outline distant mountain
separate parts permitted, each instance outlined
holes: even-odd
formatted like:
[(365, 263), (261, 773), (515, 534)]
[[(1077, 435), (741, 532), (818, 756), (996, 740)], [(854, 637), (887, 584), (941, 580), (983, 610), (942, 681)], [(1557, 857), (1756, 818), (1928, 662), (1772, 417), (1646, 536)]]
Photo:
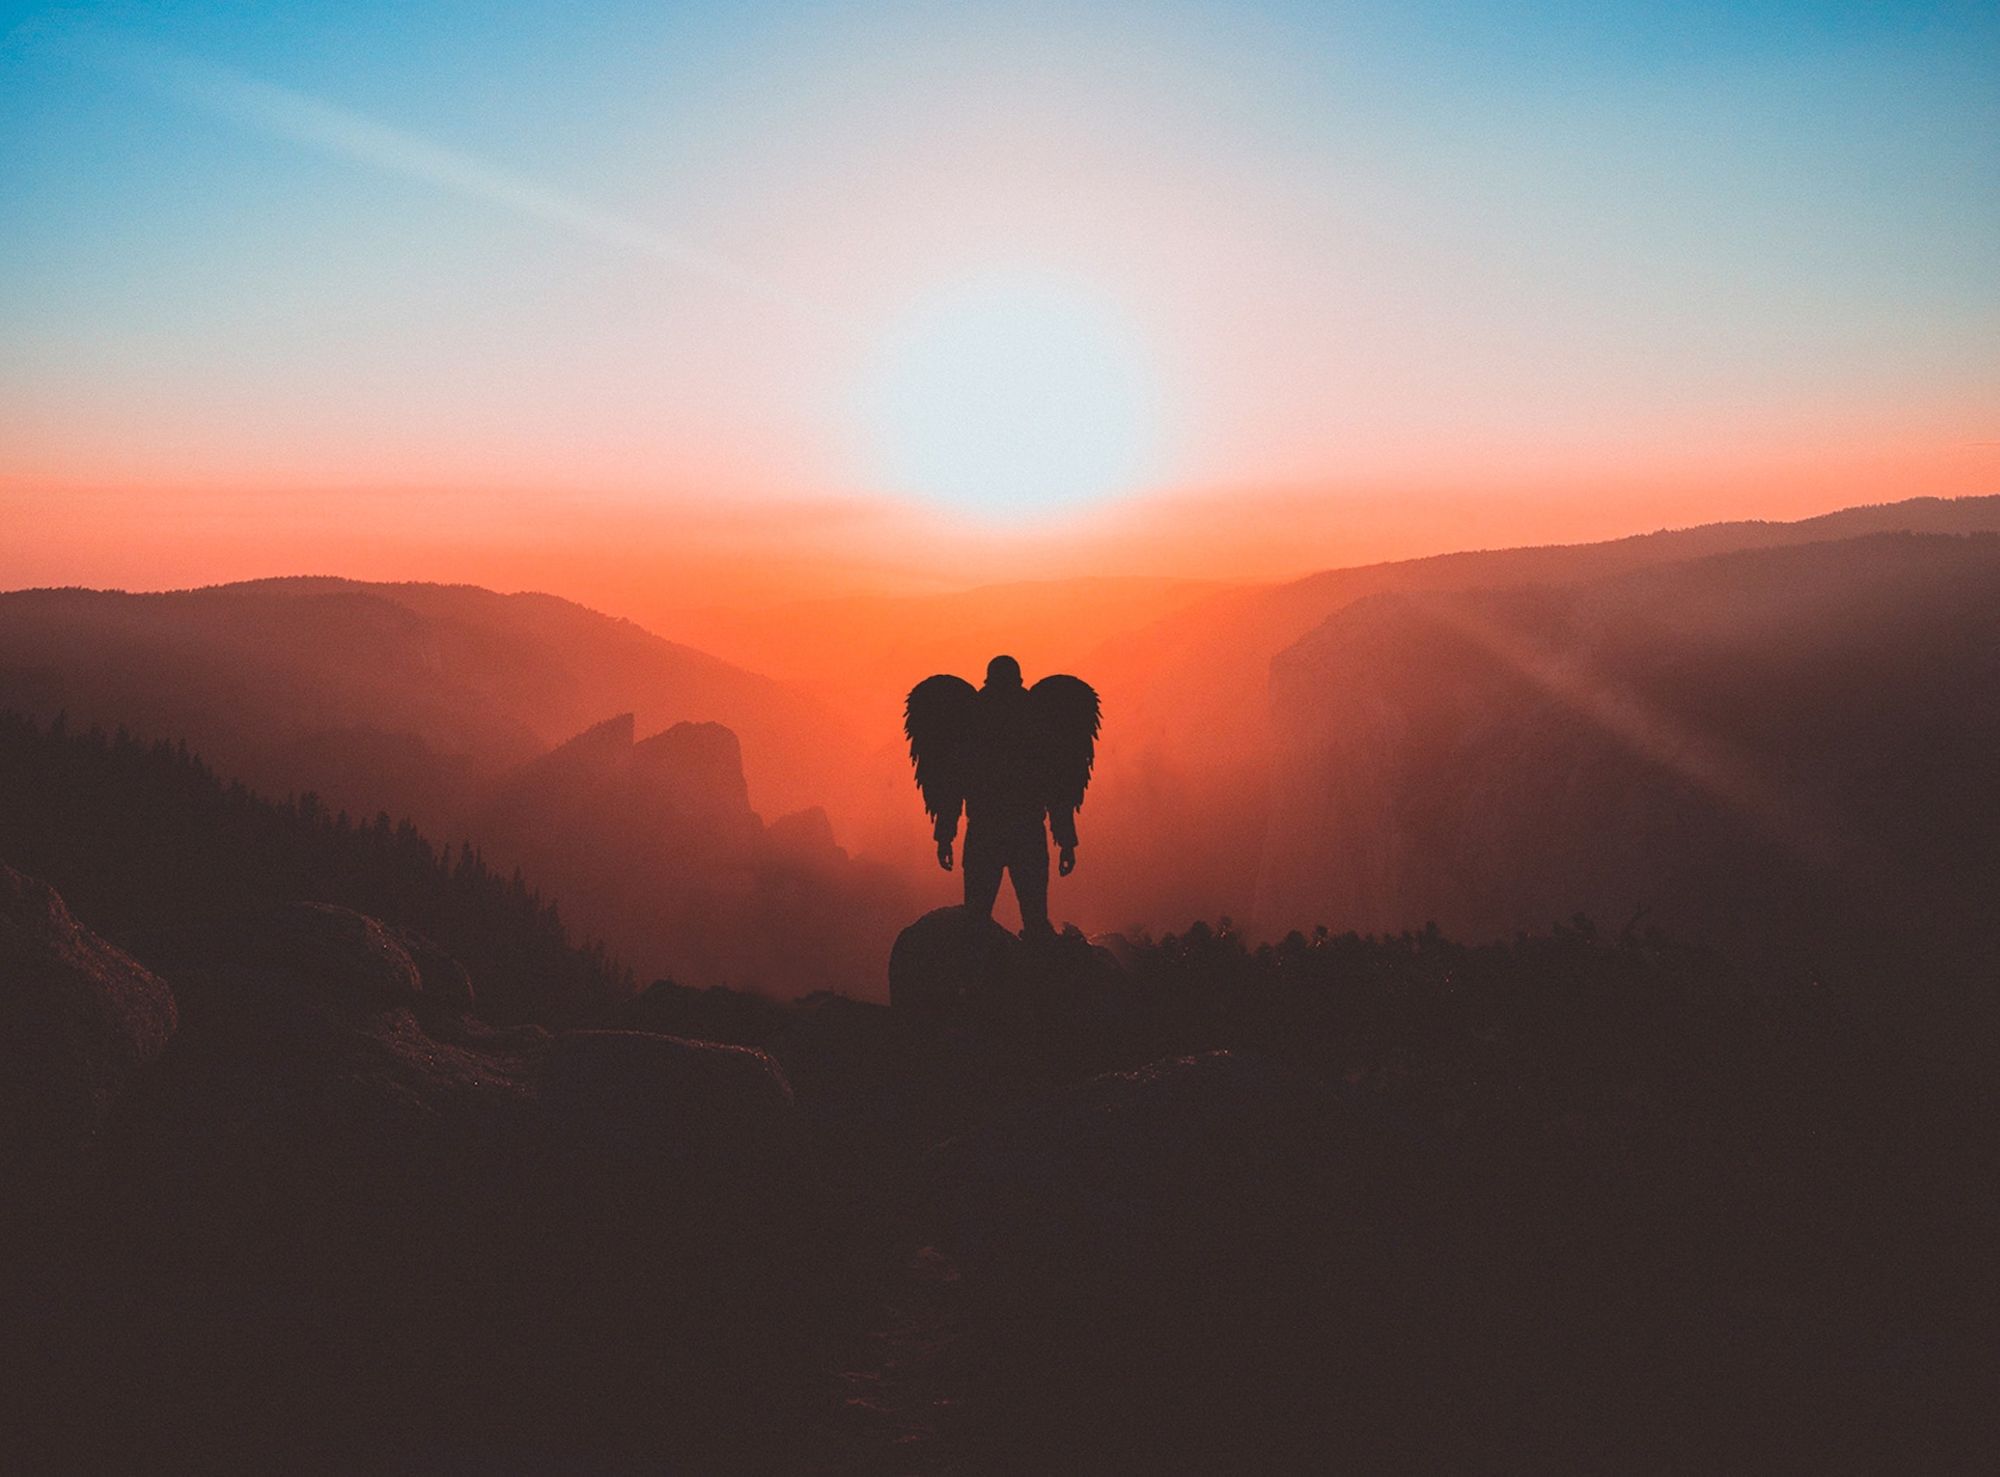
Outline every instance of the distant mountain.
[[(1056, 889), (1056, 911), (1091, 928), (1171, 927), (1190, 916), (1264, 917), (1283, 887), (1266, 855), (1273, 793), (1272, 659), (1324, 621), (1371, 595), (1568, 586), (1734, 550), (1796, 546), (1887, 530), (2000, 531), (2000, 497), (1858, 508), (1792, 524), (1734, 523), (1578, 546), (1472, 552), (1319, 574), (1282, 585), (1214, 591), (1174, 581), (1055, 581), (893, 601), (818, 602), (758, 617), (732, 640), (784, 659), (797, 681), (775, 681), (561, 599), (457, 587), (300, 578), (154, 596), (66, 590), (0, 594), (0, 704), (191, 742), (224, 773), (278, 796), (314, 790), (331, 809), (411, 818), (424, 833), (481, 846), (496, 866), (522, 865), (569, 908), (603, 909), (587, 921), (640, 967), (736, 981), (880, 989), (884, 910), (898, 894), (914, 909), (951, 899), (957, 882), (934, 869), (898, 728), (903, 684), (940, 667), (974, 675), (994, 647), (1011, 649), (1031, 672), (1066, 666), (1099, 686), (1107, 715), (1095, 783), (1081, 817), (1080, 869)], [(783, 949), (749, 920), (733, 952), (686, 941), (731, 919), (778, 874), (725, 864), (745, 843), (712, 834), (724, 813), (757, 850), (784, 836), (815, 857), (779, 891), (796, 916), (818, 918)], [(710, 769), (718, 810), (705, 820), (637, 774), (677, 745), (651, 739), (686, 724), (727, 728), (741, 760)], [(630, 751), (602, 790), (569, 797), (556, 749), (617, 713), (633, 719), (601, 739)], [(682, 904), (692, 909), (672, 946), (658, 947)], [(861, 857), (883, 859), (895, 875), (862, 867)], [(734, 878), (727, 907), (714, 889)]]
[(921, 869), (930, 865), (921, 810), (913, 806), (907, 755), (900, 729), (902, 700), (914, 683), (935, 672), (956, 672), (977, 682), (989, 658), (1004, 652), (1019, 659), (1031, 678), (1054, 671), (1082, 671), (1090, 652), (1111, 636), (1137, 631), (1229, 587), (1225, 582), (1116, 575), (1011, 582), (935, 593), (848, 596), (740, 609), (701, 606), (676, 609), (663, 617), (669, 627), (705, 649), (795, 684), (825, 701), (863, 741), (863, 762), (822, 798), (835, 813), (842, 833), (859, 849), (884, 856), (902, 854)]
[(904, 691), (920, 676), (940, 669), (975, 673), (990, 656), (1008, 651), (1033, 669), (1071, 661), (1106, 639), (1143, 628), (1231, 587), (1226, 582), (1135, 576), (1104, 575), (995, 584), (941, 593), (828, 598), (749, 609), (690, 607), (672, 611), (667, 622), (697, 644), (758, 670), (826, 691), (844, 705), (866, 700), (872, 690)]
[(1148, 868), (1084, 866), (1070, 884), (1075, 906), (1106, 923), (1169, 926), (1175, 918), (1218, 912), (1245, 918), (1255, 908), (1264, 855), (1271, 711), (1268, 690), (1274, 657), (1340, 610), (1379, 592), (1449, 592), (1574, 583), (1713, 554), (1838, 540), (1887, 531), (1950, 534), (2000, 531), (2000, 496), (1953, 499), (1926, 498), (1848, 509), (1791, 523), (1746, 521), (1667, 531), (1593, 544), (1467, 552), (1318, 573), (1286, 584), (1226, 590), (1103, 644), (1079, 666), (1104, 693), (1106, 721), (1097, 780), (1081, 821), (1087, 856), (1148, 855)]
[(1706, 556), (1587, 582), (1482, 592), (1396, 590), (1355, 601), (1284, 652), (1273, 666), (1274, 774), (1256, 917), (1267, 930), (1315, 923), (1373, 932), (1435, 923), (1458, 936), (1497, 937), (1583, 911), (1610, 925), (1638, 915), (1688, 936), (1843, 939), (1848, 927), (1949, 928), (1986, 915), (2000, 885), (2000, 536), (1884, 535)]
[[(424, 833), (471, 845), (498, 867), (526, 871), (640, 971), (782, 989), (876, 988), (904, 892), (839, 849), (823, 803), (855, 785), (859, 749), (824, 708), (800, 691), (560, 599), (457, 586), (364, 584), (335, 579), (287, 579), (159, 595), (51, 589), (0, 595), (0, 707), (188, 743), (228, 776), (276, 796), (313, 794), (326, 810), (410, 820)], [(618, 724), (570, 743), (610, 713), (625, 714)], [(753, 804), (780, 818), (769, 835)], [(665, 732), (635, 743), (635, 723)]]
[(147, 735), (188, 739), (224, 772), (278, 793), (313, 787), (332, 803), (409, 815), (446, 834), (474, 804), (482, 782), (533, 757), (610, 712), (633, 710), (651, 727), (689, 720), (724, 722), (741, 736), (757, 802), (782, 811), (817, 802), (834, 779), (851, 769), (851, 748), (827, 712), (796, 690), (554, 596), (504, 595), (472, 587), (299, 578), (145, 595), (83, 590), (32, 590), (0, 595), (0, 704), (50, 717), (65, 708), (79, 722), (124, 723)]
[(468, 826), (490, 853), (549, 881), (577, 922), (648, 973), (696, 983), (747, 983), (783, 994), (801, 994), (839, 983), (859, 991), (879, 990), (890, 941), (919, 905), (906, 884), (885, 868), (852, 859), (836, 842), (826, 812), (816, 807), (766, 823), (751, 809), (736, 735), (721, 724), (683, 722), (641, 740), (631, 713), (602, 722), (503, 778)]

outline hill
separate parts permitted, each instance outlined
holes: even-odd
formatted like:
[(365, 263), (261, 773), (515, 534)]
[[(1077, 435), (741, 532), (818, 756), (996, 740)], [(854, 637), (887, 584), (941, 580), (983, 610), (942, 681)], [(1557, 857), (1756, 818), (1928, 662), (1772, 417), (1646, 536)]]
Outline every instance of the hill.
[(742, 737), (757, 801), (783, 812), (816, 802), (848, 765), (842, 732), (825, 711), (793, 689), (565, 600), (538, 594), (503, 595), (474, 587), (297, 578), (157, 594), (37, 589), (0, 595), (0, 704), (47, 717), (66, 709), (74, 722), (123, 723), (146, 735), (186, 739), (222, 770), (275, 793), (314, 787), (331, 803), (369, 812), (384, 807), (449, 835), (485, 782), (614, 712), (633, 711), (653, 727), (689, 720), (725, 722)]
[[(221, 772), (267, 794), (313, 794), (328, 811), (409, 817), (420, 831), (468, 845), (504, 872), (524, 867), (648, 978), (667, 973), (776, 989), (879, 988), (880, 958), (910, 908), (904, 889), (879, 870), (856, 864), (836, 843), (821, 795), (851, 790), (859, 767), (838, 723), (801, 692), (555, 597), (436, 585), (371, 585), (335, 579), (287, 579), (152, 596), (61, 589), (0, 595), (0, 705), (190, 745)], [(678, 782), (569, 796), (553, 751), (621, 711), (629, 728), (642, 720), (672, 733), (702, 726), (723, 735), (726, 754)], [(662, 744), (647, 740), (640, 757), (662, 757)]]
[(329, 808), (311, 792), (278, 802), (222, 778), (183, 745), (138, 742), (126, 730), (70, 732), (61, 722), (45, 728), (18, 714), (0, 712), (0, 845), (5, 859), (57, 887), (85, 920), (109, 939), (165, 968), (201, 949), (206, 935), (295, 901), (334, 903), (367, 913), (422, 939), (469, 970), (468, 988), (486, 1017), (500, 1022), (572, 1020), (631, 992), (631, 978), (598, 947), (573, 944), (556, 907), (516, 872), (498, 873), (472, 848), (435, 847), (408, 821), (393, 822), (386, 812), (359, 818)]
[[(905, 600), (828, 602), (762, 614), (731, 638), (788, 660), (818, 697), (558, 599), (457, 587), (295, 579), (157, 596), (38, 590), (0, 597), (0, 703), (190, 742), (225, 772), (272, 793), (317, 792), (331, 807), (409, 816), (428, 834), (475, 841), (498, 866), (524, 865), (565, 901), (588, 886), (591, 923), (643, 969), (798, 987), (880, 988), (879, 952), (896, 919), (955, 890), (932, 864), (897, 725), (903, 685), (936, 666), (975, 670), (993, 645), (1086, 675), (1104, 693), (1106, 720), (1076, 874), (1057, 889), (1058, 913), (1091, 928), (1167, 925), (1200, 914), (1302, 922), (1313, 879), (1279, 876), (1289, 842), (1268, 853), (1273, 775), (1272, 661), (1324, 621), (1369, 596), (1569, 586), (1735, 550), (1776, 549), (1886, 530), (1973, 531), (2000, 528), (2000, 497), (1862, 507), (1792, 524), (1732, 523), (1588, 545), (1472, 552), (1319, 574), (1279, 586), (1217, 590), (1169, 581), (1059, 581)], [(643, 789), (567, 813), (551, 803), (539, 759), (619, 713), (633, 714), (634, 736), (717, 722), (736, 735), (749, 812), (789, 835), (830, 825), (833, 842), (781, 884), (763, 863), (722, 867), (742, 885), (718, 904), (693, 859), (701, 826)], [(713, 922), (760, 913), (774, 888), (823, 921), (799, 934), (820, 941), (777, 962), (753, 927), (730, 949), (688, 950), (698, 928), (647, 928), (649, 885), (660, 899), (704, 897), (690, 916)]]
[(1107, 852), (1147, 854), (1158, 861), (1143, 879), (1111, 869), (1079, 870), (1072, 894), (1089, 916), (1113, 922), (1174, 919), (1212, 910), (1248, 918), (1259, 894), (1270, 805), (1270, 682), (1273, 659), (1341, 609), (1378, 592), (1450, 592), (1578, 583), (1706, 555), (1845, 539), (1880, 532), (1974, 533), (2000, 531), (2000, 496), (1949, 500), (1930, 498), (1848, 509), (1792, 523), (1739, 522), (1660, 532), (1602, 543), (1468, 552), (1325, 572), (1280, 585), (1223, 591), (1105, 644), (1081, 666), (1104, 691), (1107, 717), (1099, 776), (1083, 821), (1086, 842)]
[(1459, 937), (1493, 937), (1576, 908), (1608, 920), (1642, 912), (1681, 934), (1838, 947), (1855, 930), (1967, 928), (2000, 884), (2000, 536), (1883, 535), (1712, 556), (1586, 583), (1478, 593), (1382, 593), (1352, 604), (1278, 657), (1272, 679), (1276, 756), (1259, 917), (1272, 927), (1317, 919), (1368, 931), (1434, 921)]

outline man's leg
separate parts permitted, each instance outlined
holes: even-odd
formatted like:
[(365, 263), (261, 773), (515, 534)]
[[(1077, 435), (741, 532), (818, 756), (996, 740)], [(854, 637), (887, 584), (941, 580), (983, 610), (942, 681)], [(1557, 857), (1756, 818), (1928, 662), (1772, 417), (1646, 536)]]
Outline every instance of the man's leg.
[(1048, 908), (1049, 860), (1046, 837), (1039, 827), (1033, 834), (1021, 837), (1008, 850), (1007, 863), (1020, 909), (1023, 935), (1030, 936), (1052, 932)]
[(984, 834), (968, 826), (961, 863), (964, 885), (964, 906), (968, 912), (981, 917), (990, 917), (999, 891), (1005, 858), (998, 848), (992, 845)]

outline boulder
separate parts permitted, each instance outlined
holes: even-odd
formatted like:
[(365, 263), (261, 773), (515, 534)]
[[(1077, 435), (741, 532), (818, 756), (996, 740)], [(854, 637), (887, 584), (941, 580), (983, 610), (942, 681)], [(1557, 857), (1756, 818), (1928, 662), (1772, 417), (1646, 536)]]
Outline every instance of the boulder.
[(1010, 1042), (1057, 1067), (1059, 1059), (1075, 1070), (1091, 1060), (1091, 1053), (1129, 1014), (1125, 972), (1113, 951), (1094, 945), (1073, 927), (1026, 938), (1013, 935), (990, 918), (977, 917), (958, 907), (929, 912), (901, 933), (890, 956), (890, 1004), (918, 1021), (969, 1030), (991, 1043)]
[(389, 930), (394, 940), (406, 953), (418, 972), (421, 993), (428, 1003), (460, 1011), (472, 1011), (477, 1003), (471, 974), (463, 964), (426, 936), (404, 927), (394, 927)]
[(802, 1099), (809, 1103), (829, 1104), (882, 1103), (907, 1076), (903, 1050), (907, 1033), (892, 1008), (822, 990), (804, 998), (793, 1005), (785, 1031), (773, 1042), (773, 1051), (782, 1060)]
[(920, 1014), (945, 1014), (963, 1005), (970, 999), (994, 994), (1006, 983), (1021, 941), (989, 916), (982, 917), (955, 906), (932, 910), (904, 929), (894, 943), (889, 960), (889, 988), (891, 1005)]
[(16, 1190), (41, 1173), (57, 1169), (92, 1142), (135, 1073), (162, 1052), (178, 1023), (172, 989), (136, 962), (79, 924), (58, 894), (45, 884), (0, 864), (0, 1184)]
[(122, 1360), (125, 1377), (151, 1388), (173, 1451), (225, 1425), (277, 1450), (303, 1433), (337, 1431), (376, 1467), (431, 1466), (417, 1440), (454, 1452), (472, 1437), (512, 1449), (559, 1429), (604, 1446), (584, 1466), (630, 1442), (678, 1441), (694, 1461), (704, 1442), (741, 1441), (750, 1417), (731, 1405), (801, 1387), (805, 1328), (824, 1314), (810, 1289), (836, 1286), (819, 1265), (825, 1243), (784, 1076), (763, 1052), (631, 1031), (499, 1031), (425, 1004), (424, 975), (389, 929), (345, 910), (296, 907), (242, 929), (204, 968), (228, 986), (127, 1096), (113, 1128), (119, 1225), (133, 1242), (117, 1259), (132, 1279), (105, 1292), (146, 1335), (114, 1321), (81, 1361)]
[(718, 985), (697, 988), (662, 979), (625, 1001), (606, 1024), (645, 1033), (743, 1045), (760, 1045), (783, 1027), (788, 1013), (783, 1005), (765, 995)]
[(273, 1001), (341, 1011), (364, 1011), (413, 1003), (423, 994), (424, 976), (397, 931), (366, 915), (331, 904), (303, 902), (286, 905), (253, 922), (216, 930), (208, 945), (210, 972), (229, 976), (260, 1004)]
[(768, 1163), (789, 1149), (794, 1119), (791, 1089), (778, 1065), (762, 1050), (635, 1031), (587, 1030), (558, 1034), (550, 1044), (540, 1081), (541, 1100), (548, 1113), (584, 1127), (603, 1147), (673, 1157), (725, 1158), (738, 1164)]

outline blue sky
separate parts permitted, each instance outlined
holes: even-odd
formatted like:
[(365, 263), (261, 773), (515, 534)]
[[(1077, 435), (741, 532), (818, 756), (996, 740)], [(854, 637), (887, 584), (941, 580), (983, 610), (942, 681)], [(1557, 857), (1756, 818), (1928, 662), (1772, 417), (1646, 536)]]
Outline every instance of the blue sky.
[(1225, 487), (1462, 482), (1478, 464), (1577, 479), (1702, 447), (1739, 450), (1745, 467), (1853, 449), (1910, 483), (1986, 476), (1946, 453), (2000, 437), (2000, 8), (1989, 4), (530, 5), (338, 3), (13, 6), (0, 27), (0, 476), (19, 504), (39, 487), (530, 483), (607, 496), (949, 495), (948, 487), (897, 485), (912, 410), (885, 428), (868, 377), (940, 295), (1039, 273), (1131, 340), (1119, 393), (1144, 380), (1157, 443), (1093, 496)]

